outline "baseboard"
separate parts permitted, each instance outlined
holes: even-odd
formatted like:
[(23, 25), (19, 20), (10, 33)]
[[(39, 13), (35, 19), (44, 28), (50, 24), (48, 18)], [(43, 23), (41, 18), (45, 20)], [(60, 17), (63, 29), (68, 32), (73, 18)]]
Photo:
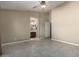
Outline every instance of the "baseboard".
[[(64, 43), (76, 46), (79, 46), (79, 44), (69, 42), (60, 40), (52, 39), (50, 40), (52, 40)], [(7, 43), (2, 44), (2, 46), (8, 45), (11, 44), (22, 43), (22, 42), (33, 41), (31, 40), (22, 40), (24, 41), (19, 41)]]
[(19, 41), (7, 43), (2, 44), (1, 46), (3, 46), (13, 44), (25, 42), (30, 41), (34, 41), (32, 40), (22, 40), (24, 41)]
[(60, 42), (65, 43), (70, 45), (79, 46), (79, 44), (69, 42), (60, 40), (54, 39), (50, 39), (52, 40)]

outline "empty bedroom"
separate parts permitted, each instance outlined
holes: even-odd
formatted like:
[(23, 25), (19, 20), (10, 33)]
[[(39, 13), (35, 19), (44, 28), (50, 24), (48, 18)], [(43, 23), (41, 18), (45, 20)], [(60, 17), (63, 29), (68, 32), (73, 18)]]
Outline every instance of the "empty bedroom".
[(0, 56), (3, 57), (79, 57), (79, 1), (0, 1)]

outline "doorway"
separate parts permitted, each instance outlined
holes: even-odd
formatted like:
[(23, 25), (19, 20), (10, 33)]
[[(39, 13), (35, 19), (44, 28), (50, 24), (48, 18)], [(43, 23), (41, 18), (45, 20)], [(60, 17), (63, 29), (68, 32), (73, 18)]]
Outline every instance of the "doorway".
[(38, 18), (32, 17), (30, 17), (30, 38), (37, 38), (38, 34)]

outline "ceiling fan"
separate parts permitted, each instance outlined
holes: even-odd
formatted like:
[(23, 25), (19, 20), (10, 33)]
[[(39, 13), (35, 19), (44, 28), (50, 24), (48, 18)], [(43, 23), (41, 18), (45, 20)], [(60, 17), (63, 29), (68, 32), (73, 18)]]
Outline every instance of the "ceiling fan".
[(37, 5), (32, 8), (39, 8), (37, 7), (45, 8), (47, 6), (46, 1), (41, 1), (40, 4), (40, 6), (37, 6)]

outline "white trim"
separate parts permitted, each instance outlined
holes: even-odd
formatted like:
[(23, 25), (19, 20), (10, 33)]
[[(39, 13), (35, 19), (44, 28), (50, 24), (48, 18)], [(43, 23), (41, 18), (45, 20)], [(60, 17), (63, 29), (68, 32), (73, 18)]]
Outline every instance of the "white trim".
[[(69, 42), (60, 40), (54, 39), (50, 39), (52, 40), (64, 43), (76, 46), (79, 46), (79, 44)], [(19, 41), (7, 43), (2, 44), (2, 46), (3, 46), (11, 44), (15, 44), (24, 42), (31, 41), (33, 40), (22, 40), (24, 41)], [(37, 41), (36, 39), (35, 41)]]
[(76, 46), (79, 46), (79, 44), (69, 42), (60, 40), (54, 39), (50, 39), (52, 40), (64, 43)]
[[(30, 41), (34, 41), (32, 40), (22, 40), (24, 41), (19, 41), (7, 43), (2, 44), (2, 46), (3, 46), (11, 44), (15, 44), (25, 42)], [(36, 40), (35, 39), (35, 41), (36, 41)]]

